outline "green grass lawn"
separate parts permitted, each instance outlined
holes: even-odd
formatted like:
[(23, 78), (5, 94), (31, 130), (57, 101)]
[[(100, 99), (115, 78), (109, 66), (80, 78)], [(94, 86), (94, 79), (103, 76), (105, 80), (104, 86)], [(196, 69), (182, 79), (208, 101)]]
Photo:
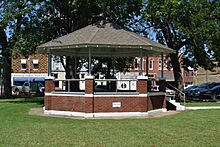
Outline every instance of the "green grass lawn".
[(220, 146), (220, 110), (203, 110), (182, 112), (176, 115), (169, 116), (158, 118), (132, 119), (111, 120), (93, 119), (73, 119), (57, 117), (36, 116), (27, 114), (30, 108), (42, 107), (42, 99), (35, 102), (35, 100), (19, 99), (17, 100), (0, 100), (0, 146), (45, 146), (52, 147), (75, 146), (153, 146), (157, 147), (164, 146), (216, 146)]
[[(190, 102), (186, 102), (186, 108), (187, 106), (190, 107), (195, 106), (199, 107), (208, 106), (220, 106), (220, 102), (203, 102), (189, 101)], [(181, 106), (182, 105), (185, 103), (181, 102)]]

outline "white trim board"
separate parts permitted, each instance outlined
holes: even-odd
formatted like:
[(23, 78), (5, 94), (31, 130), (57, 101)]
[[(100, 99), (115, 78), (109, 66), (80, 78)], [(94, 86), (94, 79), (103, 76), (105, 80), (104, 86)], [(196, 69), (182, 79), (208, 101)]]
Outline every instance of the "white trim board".
[(55, 93), (45, 93), (45, 96), (69, 96), (76, 97), (74, 96), (89, 97), (94, 97), (92, 96), (97, 97), (145, 97), (149, 96), (146, 94), (132, 95), (121, 95), (123, 94), (117, 95), (107, 95), (109, 94), (103, 95), (99, 95), (87, 94), (83, 94), (79, 93), (79, 94), (74, 93), (76, 94), (70, 93), (63, 94)]
[(106, 118), (123, 117), (145, 117), (153, 115), (158, 113), (162, 113), (167, 111), (167, 109), (163, 108), (162, 109), (150, 110), (152, 111), (144, 112), (109, 112), (95, 113), (91, 113), (77, 112), (65, 111), (49, 110), (45, 110), (44, 108), (44, 113), (50, 115), (55, 115), (64, 116), (75, 117), (92, 118)]

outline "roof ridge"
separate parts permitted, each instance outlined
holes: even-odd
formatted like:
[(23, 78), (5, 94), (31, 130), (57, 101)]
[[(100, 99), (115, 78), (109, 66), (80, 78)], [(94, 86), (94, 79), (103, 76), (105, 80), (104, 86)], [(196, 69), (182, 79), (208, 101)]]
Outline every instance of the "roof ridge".
[(99, 30), (99, 28), (98, 27), (94, 27), (95, 29), (95, 31), (91, 34), (89, 38), (86, 42), (89, 43), (92, 41)]
[[(133, 32), (129, 31), (127, 31), (124, 29), (122, 30), (125, 32), (126, 32), (131, 36), (137, 39), (145, 44), (148, 43), (146, 44), (150, 44), (145, 41), (136, 36), (137, 34)], [(144, 36), (139, 35), (142, 37)], [(146, 37), (145, 39), (147, 39)]]

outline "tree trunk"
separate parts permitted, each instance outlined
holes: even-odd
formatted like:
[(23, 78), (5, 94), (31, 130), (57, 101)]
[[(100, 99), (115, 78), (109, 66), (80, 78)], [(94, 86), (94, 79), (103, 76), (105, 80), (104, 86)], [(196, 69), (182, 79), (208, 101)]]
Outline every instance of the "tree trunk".
[(10, 98), (12, 96), (11, 79), (11, 55), (10, 50), (7, 46), (7, 39), (6, 34), (3, 28), (1, 26), (0, 28), (0, 39), (2, 42), (2, 47), (3, 69), (3, 76), (2, 74), (3, 80), (3, 84), (4, 88), (3, 97), (8, 98)]
[[(175, 82), (175, 87), (177, 87), (179, 89), (183, 89), (183, 82), (182, 75), (181, 71), (180, 64), (178, 56), (178, 52), (180, 48), (178, 48), (178, 47), (173, 40), (177, 40), (176, 39), (171, 30), (173, 29), (170, 29), (169, 24), (167, 20), (164, 21), (164, 26), (162, 27), (162, 31), (167, 44), (169, 48), (171, 48), (177, 51), (175, 52), (177, 53), (170, 54), (171, 61), (173, 69), (173, 71)], [(174, 29), (173, 31), (175, 31)]]
[(177, 87), (179, 89), (183, 89), (183, 83), (182, 74), (180, 66), (180, 63), (178, 58), (178, 54), (170, 54), (171, 61), (173, 69), (174, 76), (175, 80), (175, 87)]

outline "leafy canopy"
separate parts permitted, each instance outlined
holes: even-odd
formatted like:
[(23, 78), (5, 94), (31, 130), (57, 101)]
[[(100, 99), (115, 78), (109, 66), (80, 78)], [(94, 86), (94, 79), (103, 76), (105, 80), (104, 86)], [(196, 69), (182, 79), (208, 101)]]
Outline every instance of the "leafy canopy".
[(180, 53), (179, 51), (183, 52), (184, 56), (184, 63), (187, 67), (188, 65), (194, 66), (197, 64), (210, 70), (213, 66), (212, 60), (209, 58), (214, 58), (219, 60), (219, 53), (220, 31), (219, 27), (220, 21), (219, 17), (220, 11), (220, 1), (215, 0), (211, 1), (197, 0), (189, 0), (191, 1), (184, 0), (180, 1), (176, 0), (161, 0), (157, 1), (149, 0), (146, 1), (146, 5), (144, 13), (144, 18), (147, 22), (148, 26), (152, 27), (156, 35), (157, 40), (162, 43), (167, 45), (172, 48), (176, 50)]

